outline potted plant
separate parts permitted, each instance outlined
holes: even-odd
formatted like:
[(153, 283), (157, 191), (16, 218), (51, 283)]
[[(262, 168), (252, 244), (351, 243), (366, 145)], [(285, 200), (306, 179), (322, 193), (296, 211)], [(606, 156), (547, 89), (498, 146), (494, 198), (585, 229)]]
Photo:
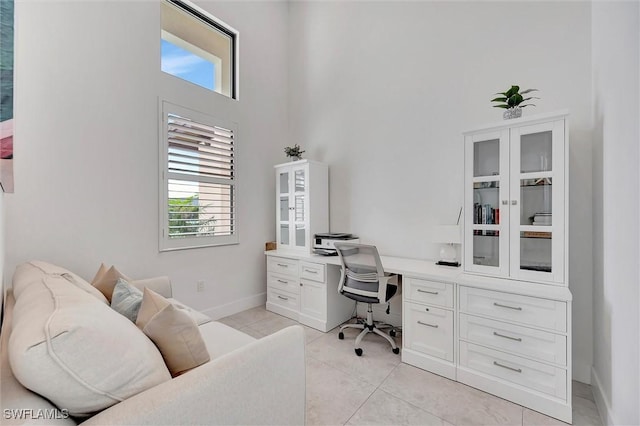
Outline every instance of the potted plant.
[(297, 144), (296, 144), (292, 147), (286, 147), (285, 146), (284, 151), (289, 158), (293, 161), (299, 160), (302, 159), (302, 153), (306, 152), (307, 151), (301, 150), (301, 147)]
[(536, 106), (533, 104), (523, 104), (523, 102), (533, 99), (540, 99), (536, 97), (529, 97), (525, 98), (523, 95), (538, 90), (536, 89), (527, 89), (520, 92), (520, 87), (516, 85), (512, 85), (510, 89), (505, 92), (499, 92), (495, 94), (503, 95), (492, 99), (491, 102), (498, 102), (499, 104), (492, 106), (505, 109), (503, 116), (504, 119), (508, 119), (521, 117), (523, 108), (527, 106)]

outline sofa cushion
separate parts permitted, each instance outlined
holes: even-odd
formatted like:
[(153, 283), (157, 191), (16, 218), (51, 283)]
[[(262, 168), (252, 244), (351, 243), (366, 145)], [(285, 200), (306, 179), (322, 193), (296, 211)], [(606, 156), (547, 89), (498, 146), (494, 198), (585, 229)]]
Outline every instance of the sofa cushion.
[(177, 308), (167, 300), (151, 290), (145, 288), (141, 307), (139, 313), (137, 323), (142, 330), (156, 345), (160, 351), (169, 370), (174, 377), (209, 361), (210, 357), (197, 325), (188, 313)]
[(120, 278), (115, 285), (111, 301), (111, 305), (112, 309), (126, 317), (134, 323), (136, 322), (137, 316), (142, 302), (143, 292), (131, 285), (124, 280)]
[(99, 276), (96, 281), (92, 283), (94, 287), (100, 291), (106, 298), (110, 303), (112, 296), (113, 290), (117, 282), (120, 278), (128, 282), (133, 280), (123, 274), (114, 267), (116, 266), (111, 266), (108, 270)]
[(213, 321), (202, 325), (198, 328), (204, 341), (211, 359), (213, 360), (244, 346), (256, 340), (254, 337), (248, 335), (221, 322)]
[(87, 292), (81, 289), (62, 276), (47, 274), (32, 263), (18, 267), (13, 280), (14, 292), (16, 299), (13, 315), (13, 327), (9, 343), (9, 360), (15, 377), (27, 388), (46, 397), (61, 409), (66, 409), (71, 415), (80, 417), (90, 415), (169, 379), (170, 375), (157, 348), (133, 323)]
[[(18, 298), (22, 290), (26, 288), (31, 284), (40, 282), (43, 276), (58, 276), (62, 277), (81, 290), (93, 296), (105, 304), (109, 303), (102, 293), (82, 278), (74, 273), (64, 268), (42, 261), (35, 260), (19, 265), (16, 270), (14, 277), (13, 289), (15, 297)], [(21, 282), (17, 287), (15, 281), (18, 276)]]

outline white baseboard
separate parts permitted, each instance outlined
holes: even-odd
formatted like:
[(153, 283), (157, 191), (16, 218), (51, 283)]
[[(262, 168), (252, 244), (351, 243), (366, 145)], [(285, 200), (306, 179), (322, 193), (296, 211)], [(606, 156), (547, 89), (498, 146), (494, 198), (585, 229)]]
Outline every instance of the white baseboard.
[(608, 403), (608, 398), (604, 391), (600, 380), (594, 368), (592, 366), (591, 371), (591, 386), (596, 405), (598, 409), (601, 419), (606, 426), (619, 424), (613, 419), (613, 414), (611, 408)]
[(209, 316), (214, 320), (216, 320), (245, 310), (260, 306), (264, 306), (266, 302), (266, 292), (265, 292), (238, 300), (227, 304), (206, 309), (201, 312)]

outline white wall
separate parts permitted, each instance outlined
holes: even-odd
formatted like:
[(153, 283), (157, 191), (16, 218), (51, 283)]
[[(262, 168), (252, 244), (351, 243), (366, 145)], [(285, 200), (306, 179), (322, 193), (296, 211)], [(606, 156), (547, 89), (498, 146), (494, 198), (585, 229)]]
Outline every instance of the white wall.
[(490, 106), (493, 93), (506, 90), (512, 83), (540, 90), (536, 108), (525, 108), (526, 115), (566, 108), (571, 111), (570, 174), (570, 287), (574, 295), (574, 377), (588, 383), (592, 354), (591, 295), (591, 109), (590, 4), (573, 2), (299, 2), (290, 4), (290, 140), (301, 144), (310, 157), (330, 163), (331, 230), (355, 232), (366, 242), (375, 243), (383, 254), (421, 258), (436, 258), (438, 246), (429, 242), (431, 224), (454, 223), (463, 201), (463, 131), (486, 122), (501, 121), (501, 111)]
[(640, 258), (639, 239), (640, 198), (638, 189), (640, 157), (638, 145), (640, 141), (639, 123), (640, 111), (638, 96), (640, 92), (640, 8), (638, 2), (592, 2), (592, 15), (594, 138), (594, 192), (593, 196), (594, 230), (594, 346), (593, 385), (599, 410), (607, 424), (640, 424), (639, 348), (640, 332), (638, 309), (640, 300), (638, 263)]
[[(16, 127), (15, 194), (6, 198), (7, 240), (7, 277), (18, 263), (31, 259), (42, 259), (65, 266), (90, 279), (101, 262), (113, 264), (133, 278), (168, 274), (174, 284), (174, 296), (199, 309), (209, 309), (215, 317), (264, 301), (265, 283), (264, 242), (273, 239), (275, 219), (273, 165), (281, 161), (287, 122), (286, 4), (278, 2), (196, 2), (240, 32), (240, 99), (233, 112), (239, 123), (238, 141), (239, 165), (237, 169), (240, 245), (158, 253), (158, 97), (160, 89), (160, 6), (156, 1), (102, 1), (88, 2), (18, 1), (16, 7)], [(196, 292), (196, 280), (205, 280), (206, 291)], [(208, 112), (221, 115), (214, 100)], [(181, 94), (188, 97), (188, 88)]]

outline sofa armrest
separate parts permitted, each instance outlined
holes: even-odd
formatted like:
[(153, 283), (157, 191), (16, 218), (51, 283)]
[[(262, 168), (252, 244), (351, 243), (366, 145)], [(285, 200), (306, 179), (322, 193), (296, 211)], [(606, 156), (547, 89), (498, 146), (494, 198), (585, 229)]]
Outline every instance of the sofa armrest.
[(157, 277), (131, 281), (130, 284), (142, 291), (144, 288), (148, 288), (166, 298), (172, 298), (172, 290), (171, 283), (169, 277), (165, 276)]
[(132, 397), (105, 410), (82, 424), (89, 425), (120, 425), (127, 424), (148, 425), (203, 424), (259, 424), (300, 425), (305, 422), (305, 378), (304, 335), (303, 328), (297, 324), (251, 343), (173, 379)]

